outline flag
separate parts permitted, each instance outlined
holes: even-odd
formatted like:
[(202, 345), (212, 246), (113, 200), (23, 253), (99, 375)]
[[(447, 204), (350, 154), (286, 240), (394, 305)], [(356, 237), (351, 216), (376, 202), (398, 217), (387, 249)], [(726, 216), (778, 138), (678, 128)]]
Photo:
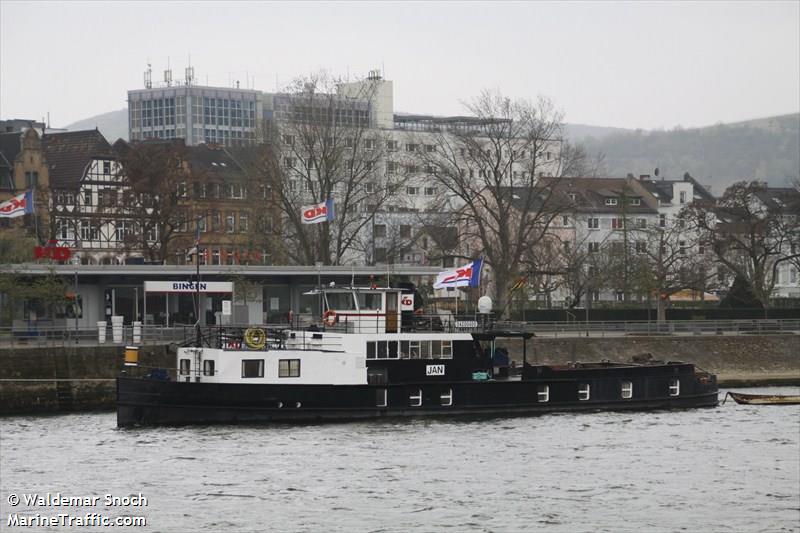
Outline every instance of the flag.
[(33, 213), (34, 211), (33, 190), (29, 190), (1, 203), (0, 204), (0, 218), (13, 218)]
[(483, 259), (480, 258), (464, 266), (451, 271), (444, 271), (439, 273), (434, 284), (434, 289), (440, 289), (450, 287), (460, 287), (464, 286), (471, 287), (476, 287), (480, 285), (480, 275)]
[(329, 198), (327, 201), (314, 205), (302, 207), (302, 224), (315, 224), (327, 221), (330, 222), (334, 220), (334, 205), (333, 198)]

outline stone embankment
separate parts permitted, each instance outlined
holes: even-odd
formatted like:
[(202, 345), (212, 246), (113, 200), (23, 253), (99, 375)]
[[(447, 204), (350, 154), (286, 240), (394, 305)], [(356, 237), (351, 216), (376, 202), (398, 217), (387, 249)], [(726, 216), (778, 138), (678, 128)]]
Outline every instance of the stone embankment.
[[(574, 361), (631, 361), (631, 357), (649, 354), (656, 360), (680, 360), (695, 363), (698, 367), (717, 374), (722, 386), (739, 386), (781, 384), (800, 385), (800, 335), (737, 335), (739, 336), (689, 337), (685, 336), (585, 338), (537, 338), (529, 341), (527, 354), (529, 363), (558, 364)], [(0, 348), (0, 415), (86, 410), (113, 410), (115, 399), (115, 379), (122, 367), (124, 346), (73, 347), (58, 348)], [(148, 346), (140, 349), (140, 367), (174, 368), (175, 356), (168, 351), (167, 346)], [(508, 340), (497, 343), (507, 347), (515, 360), (521, 361), (522, 353), (520, 340)]]

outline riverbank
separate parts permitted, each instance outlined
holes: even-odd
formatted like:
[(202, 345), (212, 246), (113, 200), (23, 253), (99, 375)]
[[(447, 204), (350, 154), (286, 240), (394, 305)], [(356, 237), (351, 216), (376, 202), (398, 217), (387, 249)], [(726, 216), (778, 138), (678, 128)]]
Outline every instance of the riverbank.
[[(644, 355), (656, 360), (680, 360), (690, 362), (705, 370), (716, 373), (721, 387), (740, 387), (778, 385), (800, 385), (800, 335), (760, 335), (732, 337), (670, 336), (648, 337), (637, 336), (604, 338), (537, 338), (528, 342), (527, 359), (532, 364), (562, 364), (574, 361), (598, 361), (604, 359), (625, 362)], [(75, 346), (60, 348), (0, 348), (0, 415), (114, 409), (116, 394), (115, 379), (122, 367), (124, 346)], [(166, 346), (149, 346), (140, 348), (140, 367), (175, 368), (175, 357)], [(522, 356), (521, 341), (508, 340), (497, 343), (506, 347), (514, 360), (521, 364)]]

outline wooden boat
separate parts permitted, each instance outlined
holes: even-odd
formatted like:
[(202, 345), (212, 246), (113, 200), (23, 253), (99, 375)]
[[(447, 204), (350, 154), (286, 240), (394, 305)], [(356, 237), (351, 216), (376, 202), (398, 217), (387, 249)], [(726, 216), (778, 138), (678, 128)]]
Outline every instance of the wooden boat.
[(800, 404), (800, 395), (766, 395), (748, 394), (732, 392), (727, 392), (725, 399), (726, 402), (728, 396), (732, 397), (737, 404), (762, 405), (791, 405)]

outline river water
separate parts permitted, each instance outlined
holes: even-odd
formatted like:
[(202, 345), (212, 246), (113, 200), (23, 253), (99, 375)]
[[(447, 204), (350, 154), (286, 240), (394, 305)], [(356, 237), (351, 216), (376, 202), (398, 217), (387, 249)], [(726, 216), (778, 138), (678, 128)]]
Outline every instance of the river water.
[[(174, 532), (193, 531), (453, 531), (654, 532), (669, 531), (714, 532), (800, 531), (800, 406), (743, 406), (730, 402), (715, 408), (679, 411), (568, 414), (477, 420), (416, 420), (329, 425), (229, 426), (117, 430), (113, 413), (0, 419), (0, 509), (3, 530)], [(8, 526), (9, 514), (50, 516), (65, 513), (82, 516), (92, 512), (107, 516), (144, 516), (146, 527), (90, 528)], [(46, 506), (26, 504), (24, 495), (52, 493), (68, 497), (100, 497), (96, 506)], [(118, 497), (143, 494), (147, 505), (104, 506), (106, 493)], [(778, 394), (800, 394), (799, 388), (747, 389)], [(12, 494), (24, 499), (15, 507), (8, 503)]]

